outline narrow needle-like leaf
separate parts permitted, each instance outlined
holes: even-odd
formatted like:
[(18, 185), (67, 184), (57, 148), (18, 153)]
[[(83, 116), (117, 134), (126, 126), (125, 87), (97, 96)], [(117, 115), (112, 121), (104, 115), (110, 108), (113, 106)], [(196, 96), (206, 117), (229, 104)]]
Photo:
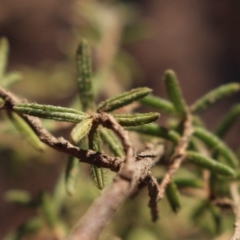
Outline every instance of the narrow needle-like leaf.
[(229, 113), (225, 115), (225, 116), (222, 120), (218, 126), (215, 131), (215, 134), (221, 138), (222, 138), (226, 135), (229, 130), (234, 124), (239, 117), (240, 115), (240, 104), (238, 104), (231, 109)]
[(92, 82), (92, 71), (90, 51), (90, 47), (87, 41), (83, 39), (80, 43), (77, 50), (77, 76), (78, 82), (79, 94), (82, 106), (82, 110), (85, 111), (89, 109), (92, 109), (94, 105), (94, 100)]
[(166, 139), (171, 141), (175, 143), (177, 143), (180, 139), (180, 135), (176, 132), (160, 126), (156, 124), (148, 124), (143, 126), (131, 127), (127, 128), (128, 130), (133, 131), (144, 134), (152, 136)]
[(83, 120), (75, 126), (71, 132), (71, 138), (74, 144), (78, 144), (89, 132), (91, 129), (93, 122), (93, 118), (88, 118)]
[(10, 119), (14, 125), (28, 142), (36, 149), (40, 151), (44, 150), (45, 146), (40, 140), (33, 130), (23, 118), (17, 114), (13, 112), (8, 112), (8, 115)]
[(140, 102), (145, 105), (148, 106), (155, 108), (162, 111), (166, 113), (172, 114), (176, 114), (176, 110), (173, 104), (169, 101), (159, 97), (153, 95), (149, 95), (141, 99)]
[(186, 104), (181, 91), (177, 77), (174, 71), (170, 70), (167, 70), (165, 73), (165, 82), (166, 88), (169, 98), (173, 104), (178, 113), (182, 114), (180, 115), (185, 115), (186, 113)]
[(68, 160), (68, 164), (67, 164), (65, 180), (66, 182), (66, 189), (68, 194), (71, 195), (75, 192), (76, 187), (78, 178), (79, 176), (80, 168), (79, 159), (78, 159), (74, 157), (70, 156)]
[(194, 136), (195, 136), (202, 141), (208, 146), (212, 148), (214, 150), (218, 150), (219, 152), (226, 160), (230, 165), (230, 166), (235, 168), (235, 167), (239, 165), (238, 160), (234, 153), (233, 153), (231, 149), (230, 149), (216, 136), (212, 133), (200, 127), (195, 127), (194, 130)]
[(147, 124), (157, 120), (158, 119), (160, 115), (159, 113), (150, 112), (148, 113), (143, 113), (125, 114), (113, 114), (114, 117), (120, 125), (125, 126), (135, 126)]
[(209, 108), (213, 105), (218, 102), (224, 98), (233, 94), (240, 90), (240, 84), (238, 83), (230, 83), (221, 86), (213, 90), (206, 94), (201, 98), (194, 103), (191, 107), (191, 109), (192, 113), (196, 113), (194, 114), (200, 113)]
[(213, 172), (213, 173), (220, 174), (226, 176), (234, 177), (236, 176), (236, 172), (230, 167), (211, 158), (204, 156), (203, 155), (192, 151), (188, 151), (186, 157), (187, 160), (199, 166), (207, 169)]
[(32, 103), (23, 103), (15, 106), (14, 105), (14, 110), (20, 113), (38, 117), (48, 119), (59, 121), (74, 122), (74, 123), (79, 122), (84, 119), (88, 118), (90, 116), (85, 113), (74, 109), (61, 107), (49, 105), (44, 105)]
[(176, 178), (174, 178), (174, 181), (178, 188), (199, 188), (203, 187), (203, 183), (200, 179), (196, 178), (192, 178), (186, 177), (188, 178), (180, 177)]
[(4, 76), (6, 69), (8, 60), (9, 46), (8, 42), (6, 38), (1, 38), (0, 41), (0, 79)]
[(99, 104), (97, 111), (100, 112), (110, 112), (117, 109), (127, 105), (144, 97), (149, 94), (152, 90), (148, 88), (144, 87), (142, 88), (137, 88), (132, 90), (116, 96), (117, 97), (110, 98), (105, 101)]
[(180, 210), (181, 206), (180, 199), (180, 195), (176, 185), (173, 181), (169, 183), (166, 189), (166, 195), (169, 202), (173, 211), (176, 212), (178, 212)]
[[(96, 185), (99, 189), (103, 189), (105, 185), (105, 181), (104, 170), (103, 168), (98, 168), (97, 166), (91, 165), (91, 171), (93, 178), (94, 181)], [(98, 129), (95, 133), (89, 134), (89, 148), (95, 151), (99, 152), (103, 151), (101, 149), (101, 143)]]
[(112, 153), (116, 156), (120, 157), (124, 157), (124, 152), (123, 147), (120, 141), (114, 133), (110, 130), (106, 128), (101, 128), (100, 133), (102, 135), (100, 135), (104, 143), (107, 144), (108, 147)]

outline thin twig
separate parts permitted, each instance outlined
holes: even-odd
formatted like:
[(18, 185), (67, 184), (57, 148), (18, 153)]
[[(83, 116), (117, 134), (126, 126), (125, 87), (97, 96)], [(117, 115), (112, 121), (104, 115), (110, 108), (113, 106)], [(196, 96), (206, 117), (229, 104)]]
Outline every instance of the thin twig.
[(161, 200), (164, 196), (166, 188), (171, 181), (172, 178), (175, 173), (179, 168), (186, 155), (186, 150), (188, 146), (190, 138), (193, 132), (192, 123), (192, 116), (190, 112), (188, 110), (184, 124), (183, 136), (182, 137), (175, 149), (173, 154), (170, 160), (171, 164), (168, 169), (168, 170), (163, 179), (159, 187), (158, 201), (159, 200)]
[(240, 198), (238, 188), (238, 183), (236, 182), (232, 182), (230, 185), (230, 192), (232, 197), (233, 203), (233, 211), (235, 215), (235, 222), (234, 227), (235, 225), (235, 231), (233, 237), (232, 236), (231, 240), (240, 240)]
[[(79, 240), (77, 239), (86, 240), (94, 240), (98, 239), (100, 233), (105, 226), (111, 219), (117, 210), (131, 193), (136, 185), (144, 179), (150, 174), (149, 171), (153, 164), (152, 158), (145, 158), (140, 161), (134, 161), (134, 168), (135, 170), (132, 177), (132, 181), (119, 174), (115, 177), (113, 182), (91, 206), (78, 223), (70, 234), (68, 240)], [(160, 152), (158, 148), (159, 153), (155, 155), (159, 157)], [(163, 147), (161, 150), (161, 154), (163, 154)]]
[[(113, 157), (98, 153), (91, 150), (84, 150), (79, 148), (75, 146), (65, 139), (61, 137), (60, 138), (56, 138), (43, 127), (41, 121), (37, 117), (33, 117), (25, 114), (22, 114), (23, 119), (28, 123), (40, 140), (52, 148), (56, 150), (73, 156), (79, 159), (83, 162), (96, 165), (98, 167), (108, 168), (113, 171), (118, 172), (122, 166), (125, 160), (124, 158)], [(8, 91), (0, 87), (0, 97), (4, 99), (5, 103), (4, 108), (8, 111), (12, 111), (14, 106), (22, 101), (18, 99), (15, 95)]]
[(150, 198), (149, 203), (148, 205), (151, 210), (152, 221), (156, 221), (158, 219), (158, 215), (157, 200), (159, 192), (158, 185), (158, 183), (156, 179), (150, 174), (144, 179), (145, 184), (148, 186), (148, 193)]
[[(149, 194), (151, 198), (150, 202), (154, 200), (154, 204), (150, 204), (152, 209), (155, 209), (152, 214), (156, 214), (156, 191), (152, 191), (157, 185), (151, 175), (150, 169), (156, 161), (152, 156), (156, 155), (159, 160), (159, 154), (163, 154), (163, 146), (157, 154), (149, 155), (151, 157), (143, 157), (139, 158), (134, 156), (134, 151), (127, 132), (119, 125), (111, 115), (107, 114), (102, 114), (102, 116), (97, 116), (99, 119), (102, 125), (111, 129), (120, 137), (126, 154), (126, 158), (122, 158), (112, 157), (89, 150), (85, 150), (78, 148), (62, 137), (56, 138), (43, 127), (40, 120), (37, 118), (24, 114), (21, 115), (41, 140), (49, 146), (57, 150), (81, 159), (82, 162), (96, 165), (98, 167), (103, 167), (108, 168), (118, 173), (113, 182), (93, 204), (73, 230), (68, 239), (73, 240), (81, 239), (82, 240), (96, 240), (105, 226), (111, 219), (117, 210), (137, 185), (145, 179), (145, 183), (149, 186)], [(13, 107), (21, 101), (11, 93), (0, 87), (0, 97), (4, 99), (5, 102), (4, 107), (7, 111), (14, 111)]]

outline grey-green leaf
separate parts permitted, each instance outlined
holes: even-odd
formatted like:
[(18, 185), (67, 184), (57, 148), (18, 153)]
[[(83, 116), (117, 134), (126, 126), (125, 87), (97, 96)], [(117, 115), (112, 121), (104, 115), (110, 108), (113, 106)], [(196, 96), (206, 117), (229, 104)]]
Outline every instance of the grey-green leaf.
[(221, 138), (223, 138), (234, 124), (240, 116), (240, 104), (238, 104), (232, 108), (229, 113), (225, 114), (225, 116), (217, 127), (215, 131), (215, 134)]
[(44, 105), (33, 103), (23, 103), (15, 106), (14, 105), (14, 110), (19, 113), (25, 114), (42, 118), (54, 120), (58, 121), (73, 122), (75, 123), (80, 121), (89, 117), (89, 115), (85, 113), (74, 109), (62, 107), (49, 105)]
[(194, 130), (194, 136), (195, 136), (202, 141), (208, 146), (212, 148), (214, 151), (218, 150), (220, 154), (224, 157), (231, 167), (235, 167), (234, 168), (239, 165), (237, 157), (235, 155), (229, 147), (223, 142), (217, 136), (201, 127), (195, 127)]
[(99, 104), (97, 111), (100, 112), (110, 112), (117, 109), (127, 105), (144, 97), (149, 94), (152, 90), (148, 88), (144, 87), (142, 88), (137, 88), (132, 90), (108, 99)]
[(124, 157), (124, 152), (123, 147), (120, 141), (114, 133), (109, 129), (105, 128), (101, 128), (100, 133), (100, 135), (104, 143), (107, 144), (107, 145), (112, 153), (116, 156), (120, 157)]
[[(91, 173), (94, 181), (97, 187), (102, 190), (104, 188), (105, 184), (105, 173), (103, 168), (98, 168), (97, 166), (93, 165), (91, 165)], [(95, 132), (89, 135), (89, 148), (95, 151), (102, 152), (101, 142), (99, 130), (96, 130)]]
[(66, 190), (69, 195), (71, 195), (75, 192), (77, 183), (79, 177), (80, 171), (80, 166), (79, 159), (76, 158), (72, 156), (70, 156), (68, 160), (66, 171), (65, 179), (66, 185)]
[(189, 161), (199, 166), (207, 169), (213, 172), (213, 173), (220, 174), (226, 176), (234, 177), (236, 176), (236, 172), (230, 167), (211, 158), (204, 156), (201, 154), (191, 151), (187, 151), (186, 158)]
[(153, 112), (148, 112), (150, 113), (143, 113), (125, 114), (113, 114), (114, 117), (120, 125), (125, 126), (135, 126), (147, 124), (157, 120), (161, 114)]
[(233, 94), (239, 91), (240, 89), (240, 84), (238, 83), (230, 83), (221, 86), (213, 90), (206, 94), (198, 100), (193, 104), (192, 103), (191, 109), (192, 113), (200, 113), (209, 108), (224, 98)]
[(186, 113), (186, 104), (184, 99), (182, 95), (182, 91), (181, 91), (177, 77), (174, 71), (172, 70), (167, 70), (165, 73), (165, 82), (166, 88), (169, 98), (173, 104), (178, 113), (182, 114), (180, 115), (185, 115)]
[(42, 151), (46, 148), (45, 147), (44, 143), (40, 141), (40, 140), (33, 130), (23, 118), (17, 114), (13, 112), (8, 112), (8, 115), (11, 121), (18, 130), (29, 143), (36, 149), (40, 151)]
[(89, 132), (91, 129), (93, 122), (93, 118), (86, 118), (76, 125), (71, 132), (71, 138), (74, 144), (78, 144)]
[(133, 131), (144, 134), (152, 136), (166, 139), (171, 141), (175, 143), (176, 143), (180, 140), (180, 136), (176, 131), (168, 129), (164, 127), (151, 123), (153, 124), (148, 124), (141, 126), (131, 127), (127, 128), (128, 130)]
[(84, 39), (82, 39), (78, 47), (77, 52), (77, 76), (79, 92), (79, 96), (81, 101), (83, 111), (85, 111), (89, 109), (92, 109), (94, 105), (94, 100), (92, 82), (92, 68), (91, 64), (90, 47), (88, 41)]
[(155, 108), (166, 113), (172, 114), (176, 114), (176, 110), (173, 104), (169, 101), (165, 99), (152, 95), (148, 95), (140, 100), (141, 103), (147, 106)]

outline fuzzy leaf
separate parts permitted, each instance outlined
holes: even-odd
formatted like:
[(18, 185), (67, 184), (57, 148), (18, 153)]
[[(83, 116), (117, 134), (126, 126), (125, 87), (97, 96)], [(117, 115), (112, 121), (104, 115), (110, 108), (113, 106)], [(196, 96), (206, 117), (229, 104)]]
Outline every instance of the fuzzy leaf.
[(176, 212), (178, 212), (180, 210), (181, 206), (180, 199), (180, 195), (176, 185), (173, 181), (169, 183), (166, 189), (166, 195), (169, 202), (173, 211)]
[(14, 125), (22, 135), (36, 150), (43, 151), (45, 148), (45, 146), (43, 142), (41, 142), (37, 135), (35, 133), (25, 120), (20, 116), (17, 114), (13, 112), (8, 112), (8, 114), (9, 118)]
[(66, 190), (69, 195), (71, 195), (75, 192), (77, 183), (79, 176), (80, 170), (80, 166), (79, 159), (76, 158), (72, 156), (70, 156), (68, 160), (66, 171), (65, 179), (66, 185)]
[(239, 165), (238, 160), (234, 153), (233, 153), (231, 149), (230, 149), (216, 136), (212, 133), (204, 129), (199, 127), (195, 127), (194, 130), (194, 136), (195, 136), (202, 141), (208, 146), (212, 148), (212, 149), (216, 151), (218, 150), (219, 152), (226, 160), (230, 165), (230, 166), (234, 168)]
[(152, 136), (166, 139), (171, 141), (175, 143), (177, 143), (180, 138), (180, 135), (176, 132), (160, 126), (156, 124), (148, 124), (143, 126), (131, 127), (127, 128), (128, 130), (133, 131), (144, 134)]
[(199, 166), (207, 169), (213, 172), (213, 173), (220, 174), (226, 176), (235, 177), (236, 175), (235, 170), (230, 167), (211, 158), (204, 156), (201, 154), (195, 152), (189, 151), (188, 150), (186, 157), (187, 160)]
[(100, 131), (101, 137), (104, 143), (107, 144), (108, 147), (112, 153), (116, 156), (120, 157), (124, 157), (124, 152), (123, 147), (121, 143), (115, 134), (110, 130), (106, 128), (102, 128)]
[(0, 41), (0, 79), (4, 76), (6, 69), (8, 61), (9, 47), (9, 46), (8, 42), (6, 38), (1, 38)]
[(14, 105), (14, 110), (20, 113), (38, 117), (48, 119), (59, 121), (73, 122), (75, 123), (80, 121), (89, 117), (86, 113), (69, 108), (55, 106), (49, 105), (44, 105), (32, 103), (23, 103), (15, 106)]
[(135, 126), (147, 124), (157, 120), (161, 114), (153, 112), (148, 112), (150, 113), (143, 113), (125, 114), (113, 114), (114, 117), (120, 125), (125, 126)]
[[(103, 168), (98, 168), (97, 166), (91, 165), (91, 171), (93, 179), (96, 185), (99, 189), (103, 189), (105, 185), (105, 181), (104, 170)], [(102, 152), (101, 146), (100, 135), (99, 137), (99, 132), (98, 130), (94, 133), (89, 135), (89, 148), (93, 150), (98, 152)]]
[(152, 90), (148, 88), (144, 87), (142, 88), (137, 88), (132, 90), (108, 99), (99, 104), (97, 112), (110, 112), (117, 109), (127, 105), (144, 97), (149, 94)]
[(149, 95), (141, 99), (140, 102), (145, 105), (148, 106), (155, 108), (162, 111), (166, 113), (172, 114), (176, 114), (176, 110), (173, 104), (169, 101), (159, 97), (153, 95)]
[(185, 115), (186, 113), (186, 104), (181, 91), (177, 77), (174, 71), (170, 70), (167, 70), (165, 73), (165, 82), (166, 88), (169, 98), (173, 104), (178, 113), (182, 114), (180, 115)]
[(240, 90), (240, 84), (238, 83), (228, 83), (230, 84), (226, 84), (215, 89), (206, 94), (201, 98), (194, 103), (191, 107), (192, 114), (193, 113), (200, 113), (209, 108), (213, 105), (218, 102), (224, 98), (233, 94)]
[(93, 122), (93, 118), (86, 118), (76, 125), (71, 132), (71, 138), (74, 144), (78, 144), (89, 132), (91, 129)]
[(218, 126), (215, 131), (215, 133), (218, 137), (222, 138), (226, 135), (229, 130), (234, 124), (236, 122), (240, 115), (240, 104), (238, 104), (231, 109), (229, 113), (225, 115), (225, 116), (222, 120)]
[(87, 41), (83, 39), (80, 43), (77, 50), (77, 78), (78, 82), (79, 94), (82, 106), (82, 110), (85, 111), (89, 109), (92, 109), (94, 105), (94, 100), (92, 82), (92, 68), (91, 64), (90, 47)]

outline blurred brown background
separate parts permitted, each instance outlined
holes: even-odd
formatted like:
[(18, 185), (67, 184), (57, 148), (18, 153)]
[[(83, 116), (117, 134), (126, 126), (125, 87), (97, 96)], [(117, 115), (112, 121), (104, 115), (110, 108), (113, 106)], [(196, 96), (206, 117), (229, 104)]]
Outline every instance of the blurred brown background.
[[(185, 0), (174, 1), (152, 0), (153, 1), (121, 1), (127, 4), (132, 4), (141, 20), (145, 22), (149, 33), (148, 37), (126, 46), (126, 50), (136, 58), (143, 74), (134, 80), (133, 85), (147, 85), (154, 89), (154, 93), (164, 95), (162, 77), (165, 70), (169, 68), (174, 69), (178, 75), (186, 98), (190, 103), (207, 91), (225, 82), (239, 82), (240, 76), (240, 1), (234, 0), (211, 1), (203, 0), (199, 1)], [(43, 0), (39, 1), (23, 0), (19, 1), (9, 0), (0, 0), (0, 36), (6, 36), (10, 43), (11, 49), (9, 69), (25, 65), (38, 67), (43, 61), (61, 61), (66, 59), (65, 48), (74, 39), (73, 27), (75, 23), (74, 1), (54, 0)], [(19, 224), (24, 217), (15, 213), (16, 209), (6, 204), (1, 199), (0, 212), (0, 239), (10, 229)], [(33, 169), (32, 173), (39, 188), (49, 188), (59, 172), (50, 166), (43, 169)], [(207, 112), (205, 117), (209, 123), (210, 128), (214, 127), (215, 119), (224, 114), (233, 101), (239, 101), (239, 96), (229, 100), (213, 109), (211, 113)], [(18, 181), (18, 187), (28, 187), (29, 183), (28, 177), (9, 182), (3, 167), (0, 173), (0, 191), (2, 196), (6, 189), (12, 188)], [(239, 144), (239, 139), (229, 138), (229, 142), (235, 149)], [(110, 4), (117, 4), (117, 1), (104, 1)]]

